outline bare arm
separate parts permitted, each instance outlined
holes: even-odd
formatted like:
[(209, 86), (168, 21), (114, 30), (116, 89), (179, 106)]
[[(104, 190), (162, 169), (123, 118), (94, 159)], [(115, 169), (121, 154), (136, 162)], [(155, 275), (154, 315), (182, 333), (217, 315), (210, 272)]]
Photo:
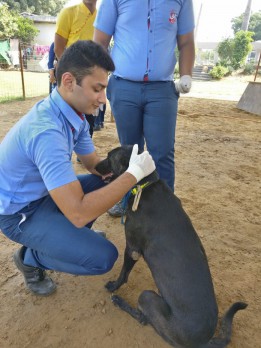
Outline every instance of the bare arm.
[(56, 33), (55, 32), (54, 48), (55, 54), (58, 60), (60, 59), (66, 47), (67, 42), (68, 40)]
[(187, 75), (193, 76), (192, 75), (192, 70), (194, 65), (195, 55), (194, 35), (193, 31), (189, 33), (184, 35), (179, 35), (177, 38), (178, 47), (179, 51), (179, 70), (180, 76)]
[(93, 174), (100, 175), (94, 168), (95, 168), (97, 164), (101, 161), (100, 157), (97, 155), (96, 151), (92, 153), (87, 155), (83, 155), (77, 154), (77, 156), (81, 161), (81, 162), (89, 172)]
[(83, 227), (88, 223), (104, 213), (121, 199), (137, 182), (135, 178), (132, 174), (125, 172), (113, 182), (102, 188), (86, 194), (83, 191), (80, 183), (78, 180), (55, 189), (50, 191), (50, 194), (52, 198), (62, 212), (75, 226), (79, 228)]
[(112, 35), (109, 35), (95, 28), (94, 32), (93, 41), (100, 44), (107, 50), (109, 46)]

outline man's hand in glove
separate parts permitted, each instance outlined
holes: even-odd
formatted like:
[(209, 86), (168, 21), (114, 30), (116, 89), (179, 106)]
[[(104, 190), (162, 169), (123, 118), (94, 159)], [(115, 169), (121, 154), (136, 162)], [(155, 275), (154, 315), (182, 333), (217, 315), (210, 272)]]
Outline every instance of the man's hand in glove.
[(190, 91), (192, 82), (192, 77), (189, 75), (184, 75), (182, 76), (181, 76), (180, 80), (175, 81), (175, 87), (177, 91), (177, 92), (182, 93), (188, 93)]

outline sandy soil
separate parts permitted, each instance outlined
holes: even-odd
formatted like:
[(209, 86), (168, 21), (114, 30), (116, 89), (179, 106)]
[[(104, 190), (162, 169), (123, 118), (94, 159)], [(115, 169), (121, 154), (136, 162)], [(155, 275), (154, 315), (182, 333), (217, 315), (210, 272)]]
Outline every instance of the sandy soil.
[[(259, 348), (261, 340), (260, 319), (260, 231), (260, 140), (261, 118), (237, 109), (236, 103), (246, 86), (247, 82), (229, 79), (225, 82), (195, 82), (193, 89), (201, 98), (185, 97), (180, 98), (176, 143), (176, 193), (181, 199), (204, 245), (209, 261), (219, 307), (220, 315), (235, 301), (246, 301), (249, 305), (246, 310), (238, 313), (234, 320), (231, 348)], [(12, 255), (17, 246), (0, 234), (0, 347), (7, 348), (39, 347), (94, 348), (163, 348), (168, 346), (154, 331), (150, 326), (143, 327), (111, 303), (110, 296), (103, 287), (106, 282), (116, 278), (121, 268), (125, 243), (124, 228), (119, 219), (114, 219), (105, 214), (95, 222), (95, 228), (106, 231), (110, 240), (117, 246), (120, 256), (112, 271), (106, 275), (94, 277), (80, 277), (53, 272), (52, 276), (59, 286), (57, 292), (48, 298), (38, 298), (32, 295), (25, 289), (22, 276), (12, 263)], [(144, 261), (139, 261), (132, 273), (128, 283), (117, 292), (135, 306), (141, 290), (155, 288), (150, 273)], [(38, 99), (0, 105), (0, 140), (6, 132)], [(94, 134), (94, 140), (100, 155), (106, 155), (107, 151), (118, 145), (115, 124), (110, 122), (109, 109), (104, 129)], [(82, 166), (74, 162), (75, 168), (78, 173), (83, 172)], [(230, 100), (217, 100), (224, 99), (224, 92)]]

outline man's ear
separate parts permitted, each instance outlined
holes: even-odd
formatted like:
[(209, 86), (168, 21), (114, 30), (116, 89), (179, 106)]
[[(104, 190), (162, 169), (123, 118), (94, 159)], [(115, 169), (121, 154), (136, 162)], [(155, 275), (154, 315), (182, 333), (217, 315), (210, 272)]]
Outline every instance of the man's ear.
[(62, 76), (61, 83), (66, 90), (69, 91), (73, 91), (73, 89), (76, 83), (75, 77), (69, 72), (65, 72)]

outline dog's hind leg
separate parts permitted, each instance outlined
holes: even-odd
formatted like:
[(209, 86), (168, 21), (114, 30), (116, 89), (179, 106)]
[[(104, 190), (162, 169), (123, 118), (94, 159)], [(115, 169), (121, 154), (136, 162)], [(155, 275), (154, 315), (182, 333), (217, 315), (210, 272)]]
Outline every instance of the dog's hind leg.
[(177, 343), (173, 338), (173, 336), (175, 329), (173, 326), (173, 314), (171, 309), (169, 305), (165, 301), (162, 297), (153, 291), (147, 290), (142, 292), (139, 298), (138, 303), (138, 307), (139, 309), (147, 319), (148, 321), (154, 328), (162, 338), (172, 345)]
[(115, 306), (119, 307), (121, 309), (129, 314), (140, 323), (143, 325), (145, 325), (148, 323), (147, 319), (143, 313), (138, 309), (136, 309), (130, 306), (122, 297), (115, 295), (114, 294), (111, 298), (111, 299)]
[(108, 291), (112, 292), (118, 289), (122, 285), (128, 281), (128, 277), (132, 269), (137, 261), (135, 258), (135, 260), (131, 257), (131, 253), (127, 247), (126, 246), (124, 257), (124, 262), (122, 268), (122, 269), (118, 278), (116, 281), (109, 281), (105, 286), (105, 287)]

